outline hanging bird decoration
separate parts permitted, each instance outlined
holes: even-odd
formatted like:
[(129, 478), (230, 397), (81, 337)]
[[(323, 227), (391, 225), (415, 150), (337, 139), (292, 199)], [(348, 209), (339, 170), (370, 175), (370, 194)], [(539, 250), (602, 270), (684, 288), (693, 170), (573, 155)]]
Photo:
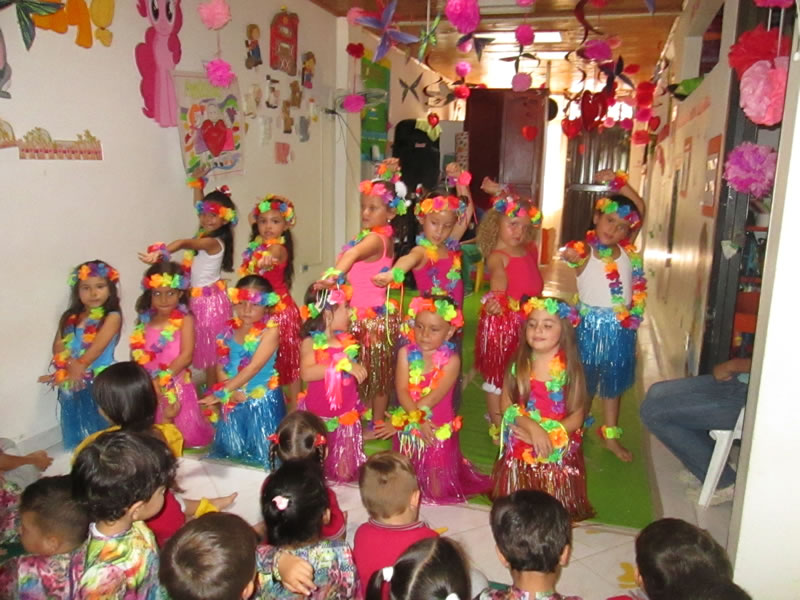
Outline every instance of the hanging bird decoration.
[(420, 62), (423, 62), (429, 48), (432, 48), (436, 46), (438, 42), (436, 32), (441, 21), (441, 13), (438, 13), (430, 27), (424, 30), (421, 30), (419, 38), (420, 42), (417, 57)]
[(603, 34), (591, 25), (587, 20), (585, 14), (585, 6), (589, 0), (579, 0), (577, 3), (573, 12), (576, 18), (584, 29), (583, 37), (580, 43), (582, 46), (586, 41), (590, 31), (599, 34)]
[(495, 41), (495, 38), (477, 36), (473, 33), (469, 33), (459, 38), (457, 42), (457, 46), (461, 51), (466, 53), (473, 49), (475, 52), (479, 63), (483, 55), (482, 54), (486, 46)]
[(436, 108), (445, 106), (456, 100), (456, 96), (454, 92), (445, 81), (443, 77), (439, 77), (437, 80), (423, 87), (423, 94), (426, 98), (426, 102), (427, 106)]
[(599, 68), (607, 77), (604, 91), (609, 98), (613, 98), (615, 80), (618, 79), (622, 81), (631, 88), (634, 88), (634, 84), (625, 73), (625, 64), (621, 55), (616, 62), (617, 63), (609, 62), (599, 65)]
[(52, 15), (64, 7), (64, 3), (35, 0), (0, 0), (0, 10), (15, 5), (17, 18), (20, 28), (24, 44), (27, 50), (30, 50), (35, 38), (36, 33), (32, 15), (39, 15), (43, 16)]
[(373, 58), (373, 62), (377, 63), (385, 56), (393, 45), (400, 44), (411, 44), (419, 41), (418, 37), (401, 31), (393, 25), (393, 19), (397, 4), (397, 0), (392, 0), (382, 11), (380, 18), (376, 18), (371, 16), (361, 16), (356, 18), (355, 22), (363, 26), (378, 30), (380, 35), (380, 39)]
[(422, 78), (423, 73), (420, 73), (416, 79), (410, 84), (400, 78), (397, 78), (402, 88), (401, 103), (404, 103), (406, 98), (410, 92), (419, 103), (419, 97), (416, 89), (420, 83)]

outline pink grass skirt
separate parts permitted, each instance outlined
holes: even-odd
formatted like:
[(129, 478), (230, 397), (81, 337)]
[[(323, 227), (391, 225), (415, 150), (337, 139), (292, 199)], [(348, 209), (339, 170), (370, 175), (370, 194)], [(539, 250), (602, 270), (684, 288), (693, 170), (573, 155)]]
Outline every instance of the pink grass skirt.
[[(180, 404), (180, 409), (174, 420), (174, 424), (184, 437), (184, 444), (188, 447), (202, 447), (211, 443), (214, 436), (214, 428), (208, 420), (200, 411), (196, 389), (192, 381), (176, 383), (176, 391), (178, 400)], [(156, 418), (156, 423), (163, 423), (162, 402), (157, 405)]]
[(226, 290), (218, 288), (217, 283), (201, 288), (202, 294), (197, 296), (191, 295), (189, 302), (189, 307), (195, 318), (195, 343), (193, 355), (193, 367), (197, 369), (205, 369), (216, 364), (216, 337), (223, 332), (232, 316), (232, 307)]

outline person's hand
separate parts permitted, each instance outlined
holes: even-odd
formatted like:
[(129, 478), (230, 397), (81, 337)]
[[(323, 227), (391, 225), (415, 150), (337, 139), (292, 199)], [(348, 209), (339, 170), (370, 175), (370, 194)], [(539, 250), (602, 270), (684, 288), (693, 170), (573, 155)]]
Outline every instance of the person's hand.
[(204, 164), (200, 164), (191, 172), (191, 176), (196, 179), (200, 179), (205, 177), (209, 173), (211, 169), (210, 165)]
[(45, 450), (39, 450), (26, 455), (26, 458), (29, 459), (30, 463), (34, 466), (40, 471), (44, 471), (52, 464), (53, 460), (47, 453)]
[(491, 298), (486, 301), (485, 307), (487, 314), (495, 316), (502, 314), (502, 308), (500, 304), (496, 298)]
[(595, 182), (601, 184), (609, 183), (611, 181), (616, 177), (616, 173), (610, 169), (606, 169), (595, 172), (594, 179)]
[(38, 376), (37, 382), (41, 383), (50, 384), (52, 385), (54, 382), (54, 378), (53, 374), (46, 374), (39, 377)]
[(391, 271), (386, 271), (377, 274), (372, 277), (372, 281), (376, 286), (381, 287), (385, 287), (393, 282), (393, 277)]
[(368, 374), (366, 368), (362, 365), (357, 363), (353, 363), (351, 369), (350, 373), (356, 380), (360, 385), (367, 378)]
[(239, 404), (243, 403), (247, 401), (247, 396), (244, 392), (240, 390), (235, 390), (237, 391), (233, 392), (231, 398), (234, 403)]
[(564, 248), (560, 250), (560, 255), (562, 259), (569, 263), (578, 263), (581, 261), (581, 257), (579, 253), (573, 248)]
[(86, 371), (86, 366), (77, 360), (72, 359), (67, 363), (67, 377), (73, 384), (73, 389), (77, 390), (85, 388), (84, 375)]
[(715, 380), (719, 382), (731, 380), (738, 372), (731, 368), (731, 361), (727, 361), (722, 363), (718, 364), (713, 368), (712, 373)]
[(434, 432), (434, 427), (430, 421), (426, 421), (420, 425), (419, 429), (421, 438), (426, 445), (432, 445), (436, 443), (436, 438)]
[(393, 172), (397, 171), (400, 167), (400, 163), (399, 159), (394, 157), (390, 157), (383, 160), (382, 162), (389, 170)]
[(486, 193), (492, 196), (499, 194), (502, 190), (502, 186), (497, 182), (491, 179), (487, 175), (482, 181), (480, 189)]
[(531, 445), (535, 449), (537, 457), (547, 457), (552, 451), (552, 444), (548, 435), (540, 425), (531, 419), (525, 419), (521, 425), (512, 425), (511, 428), (515, 436), (522, 441)]
[(257, 264), (258, 268), (264, 270), (268, 270), (274, 267), (278, 262), (276, 257), (268, 253), (267, 253), (261, 257)]
[(198, 400), (198, 404), (202, 406), (210, 407), (215, 405), (219, 403), (219, 399), (213, 395), (208, 395)]
[(462, 171), (461, 166), (455, 162), (451, 162), (446, 165), (445, 170), (445, 174), (449, 177), (458, 178)]
[(174, 403), (170, 403), (164, 399), (162, 406), (162, 414), (164, 419), (168, 422), (172, 423), (180, 411), (180, 403), (177, 399)]
[(374, 434), (377, 439), (390, 439), (396, 435), (396, 429), (392, 426), (390, 421), (391, 417), (390, 413), (386, 413), (386, 418), (390, 420), (374, 424)]
[(161, 255), (157, 252), (145, 252), (143, 253), (139, 253), (137, 254), (140, 261), (146, 264), (155, 264), (159, 262)]
[(277, 568), (281, 578), (282, 585), (288, 590), (293, 593), (308, 596), (316, 589), (313, 579), (313, 568), (309, 562), (290, 553), (286, 552), (281, 552), (277, 561)]
[(329, 289), (332, 289), (335, 285), (334, 281), (326, 279), (316, 281), (313, 285), (313, 290), (318, 291)]

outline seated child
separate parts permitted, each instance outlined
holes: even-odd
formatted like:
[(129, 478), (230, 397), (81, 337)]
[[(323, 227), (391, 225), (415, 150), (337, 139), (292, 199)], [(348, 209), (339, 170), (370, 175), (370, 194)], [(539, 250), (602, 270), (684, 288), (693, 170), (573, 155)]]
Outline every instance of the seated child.
[(653, 600), (675, 599), (674, 589), (678, 586), (686, 584), (690, 586), (699, 580), (721, 580), (730, 581), (732, 577), (732, 567), (725, 551), (712, 537), (709, 533), (681, 519), (664, 518), (653, 522), (639, 532), (635, 542), (636, 558), (635, 579), (642, 590), (634, 590), (625, 595), (609, 600), (638, 600), (642, 598)]
[(77, 500), (86, 503), (91, 521), (84, 571), (79, 581), (75, 599), (80, 600), (107, 598), (154, 598), (158, 588), (158, 550), (154, 536), (143, 521), (157, 514), (163, 508), (165, 491), (172, 484), (176, 467), (176, 459), (164, 442), (148, 434), (117, 431), (104, 433), (80, 452), (72, 469), (73, 492)]
[(89, 524), (89, 518), (84, 507), (73, 498), (71, 476), (65, 475), (39, 479), (27, 487), (22, 494), (19, 506), (21, 525), (19, 529), (20, 540), (27, 554), (13, 558), (0, 566), (0, 598), (14, 598), (60, 600), (71, 600), (75, 592), (74, 588), (83, 570)]
[(426, 538), (437, 537), (437, 533), (419, 520), (420, 491), (415, 472), (409, 458), (402, 454), (392, 451), (384, 451), (372, 455), (361, 468), (359, 483), (361, 499), (371, 519), (356, 530), (354, 541), (354, 558), (363, 590), (375, 571), (394, 564), (403, 552), (416, 542)]
[(168, 541), (161, 553), (159, 569), (159, 580), (171, 600), (220, 600), (249, 599), (254, 592), (256, 571), (255, 561), (257, 538), (251, 527), (240, 516), (223, 513), (209, 513), (188, 523)]
[[(420, 599), (467, 600), (471, 598), (470, 578), (467, 563), (458, 545), (453, 540), (437, 537), (418, 541), (410, 546), (397, 560), (393, 565), (377, 570), (370, 579), (365, 598), (369, 600), (416, 600)], [(388, 586), (388, 596), (385, 592), (384, 584)]]
[(490, 513), (491, 528), (496, 545), (496, 550), (501, 563), (510, 570), (513, 585), (505, 590), (484, 589), (479, 595), (480, 600), (508, 600), (528, 597), (540, 600), (581, 600), (575, 596), (562, 596), (554, 590), (561, 568), (567, 564), (571, 550), (571, 524), (568, 512), (559, 501), (545, 492), (534, 490), (520, 490), (509, 495), (495, 500)]
[(313, 570), (315, 588), (308, 597), (315, 599), (346, 599), (356, 597), (359, 591), (351, 549), (344, 540), (322, 540), (322, 526), (330, 517), (328, 498), (321, 469), (318, 463), (310, 460), (288, 460), (267, 479), (261, 493), (261, 508), (266, 527), (266, 544), (257, 547), (256, 558), (258, 586), (257, 597), (264, 600), (271, 599), (296, 598), (295, 594), (282, 584), (278, 566), (281, 555), (290, 554), (309, 562)]
[(696, 581), (685, 586), (678, 586), (673, 592), (672, 598), (681, 598), (681, 600), (752, 600), (751, 596), (744, 590), (732, 581), (724, 579), (717, 579), (712, 581)]

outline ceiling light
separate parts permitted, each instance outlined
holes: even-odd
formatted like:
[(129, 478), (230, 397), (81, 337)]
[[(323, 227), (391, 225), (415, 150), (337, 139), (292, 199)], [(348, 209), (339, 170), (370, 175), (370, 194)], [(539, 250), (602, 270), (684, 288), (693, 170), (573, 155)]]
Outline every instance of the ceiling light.
[(543, 51), (541, 52), (535, 52), (535, 55), (541, 60), (564, 60), (569, 52), (565, 51)]
[[(518, 47), (515, 31), (505, 31), (486, 31), (475, 34), (475, 37), (490, 39), (494, 40), (492, 44), (512, 44)], [(534, 44), (541, 44), (558, 43), (562, 41), (562, 37), (560, 31), (538, 31), (534, 30)]]

